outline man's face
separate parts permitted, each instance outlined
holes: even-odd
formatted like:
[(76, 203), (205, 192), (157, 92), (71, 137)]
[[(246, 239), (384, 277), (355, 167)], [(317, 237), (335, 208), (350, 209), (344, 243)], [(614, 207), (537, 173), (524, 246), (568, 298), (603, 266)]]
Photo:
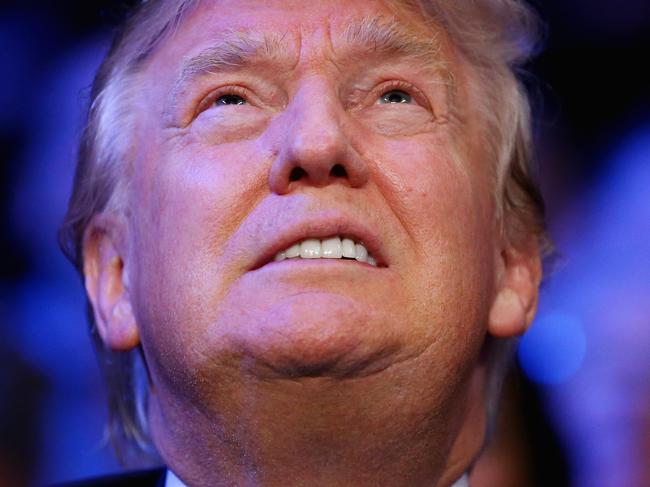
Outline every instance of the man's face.
[[(198, 6), (152, 57), (142, 74), (137, 137), (139, 147), (134, 169), (130, 208), (129, 253), (125, 260), (130, 296), (149, 366), (158, 387), (208, 410), (238, 399), (236, 385), (310, 376), (344, 380), (366, 377), (392, 384), (409, 384), (412, 395), (428, 408), (445, 403), (472, 367), (482, 343), (495, 284), (496, 227), (491, 192), (491, 167), (481, 140), (482, 122), (472, 110), (477, 104), (467, 71), (443, 33), (426, 24), (419, 16), (378, 1), (223, 1)], [(363, 245), (377, 261), (377, 266), (354, 259), (274, 259), (275, 254), (307, 239), (323, 239), (342, 237)], [(409, 51), (414, 47), (426, 51), (424, 56)]]

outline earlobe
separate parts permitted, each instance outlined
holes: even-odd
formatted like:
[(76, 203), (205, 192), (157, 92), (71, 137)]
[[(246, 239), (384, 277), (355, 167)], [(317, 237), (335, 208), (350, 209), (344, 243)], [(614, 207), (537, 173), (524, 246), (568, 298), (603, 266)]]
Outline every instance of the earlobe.
[(538, 246), (530, 244), (524, 250), (509, 248), (503, 251), (501, 255), (503, 267), (503, 271), (499, 281), (497, 293), (493, 301), (488, 320), (488, 331), (493, 335), (499, 337), (511, 337), (521, 335), (528, 329), (536, 312), (541, 274), (541, 261)]
[(503, 288), (498, 293), (493, 303), (490, 311), (488, 329), (491, 334), (498, 337), (507, 337), (522, 335), (527, 329), (524, 306), (516, 292), (509, 288)]
[(139, 344), (139, 333), (128, 296), (125, 292), (114, 304), (109, 304), (111, 312), (110, 318), (102, 323), (97, 322), (98, 330), (105, 344), (110, 348), (117, 351), (127, 351), (132, 349)]
[(85, 287), (94, 312), (95, 323), (98, 331), (105, 345), (109, 348), (116, 351), (127, 351), (139, 345), (139, 334), (130, 299), (124, 259), (120, 251), (119, 228), (116, 220), (103, 216), (98, 216), (89, 225), (84, 236), (83, 245)]

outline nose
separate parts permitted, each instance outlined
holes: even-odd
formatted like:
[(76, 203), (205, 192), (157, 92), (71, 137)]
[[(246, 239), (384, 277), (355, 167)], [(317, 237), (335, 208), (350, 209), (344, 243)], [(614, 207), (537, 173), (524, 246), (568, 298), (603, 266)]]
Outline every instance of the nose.
[(345, 116), (345, 111), (334, 91), (322, 82), (308, 83), (297, 91), (287, 108), (280, 122), (285, 124), (278, 154), (270, 169), (269, 184), (271, 191), (277, 194), (287, 194), (300, 185), (310, 185), (316, 187), (323, 187), (333, 184), (344, 184), (354, 188), (363, 186), (369, 177), (367, 167), (361, 156), (354, 148), (342, 124)]

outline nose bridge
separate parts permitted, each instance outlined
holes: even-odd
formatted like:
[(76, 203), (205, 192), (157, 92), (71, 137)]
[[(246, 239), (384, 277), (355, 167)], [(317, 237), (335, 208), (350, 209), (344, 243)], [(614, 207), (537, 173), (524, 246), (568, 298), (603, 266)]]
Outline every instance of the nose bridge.
[(339, 182), (355, 187), (363, 185), (367, 177), (367, 168), (352, 146), (350, 137), (345, 126), (345, 111), (339, 99), (334, 85), (325, 77), (314, 75), (303, 80), (291, 99), (283, 118), (282, 136), (277, 158), (272, 165), (269, 176), (271, 190), (279, 194), (287, 193), (294, 187), (305, 184), (320, 187)]
[(290, 105), (288, 112), (290, 119), (289, 129), (286, 134), (287, 139), (285, 143), (290, 156), (297, 164), (309, 166), (303, 168), (315, 178), (331, 161), (341, 156), (345, 149), (346, 139), (342, 126), (340, 102), (333, 88), (324, 80), (316, 77), (312, 77), (300, 87)]

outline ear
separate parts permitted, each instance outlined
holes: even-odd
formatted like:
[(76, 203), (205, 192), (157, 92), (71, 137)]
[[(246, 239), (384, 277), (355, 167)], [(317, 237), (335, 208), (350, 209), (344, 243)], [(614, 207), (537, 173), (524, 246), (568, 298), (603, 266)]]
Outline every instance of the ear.
[(93, 309), (97, 329), (105, 345), (114, 351), (127, 351), (139, 345), (139, 334), (132, 308), (128, 285), (128, 274), (126, 268), (124, 245), (125, 225), (117, 217), (101, 214), (95, 216), (86, 229), (83, 241), (83, 266), (86, 291)]
[(488, 324), (488, 332), (497, 337), (510, 337), (523, 334), (529, 327), (536, 313), (542, 270), (539, 246), (535, 237), (517, 246), (509, 245), (502, 251), (499, 257), (499, 268), (497, 274), (497, 292), (491, 307)]

